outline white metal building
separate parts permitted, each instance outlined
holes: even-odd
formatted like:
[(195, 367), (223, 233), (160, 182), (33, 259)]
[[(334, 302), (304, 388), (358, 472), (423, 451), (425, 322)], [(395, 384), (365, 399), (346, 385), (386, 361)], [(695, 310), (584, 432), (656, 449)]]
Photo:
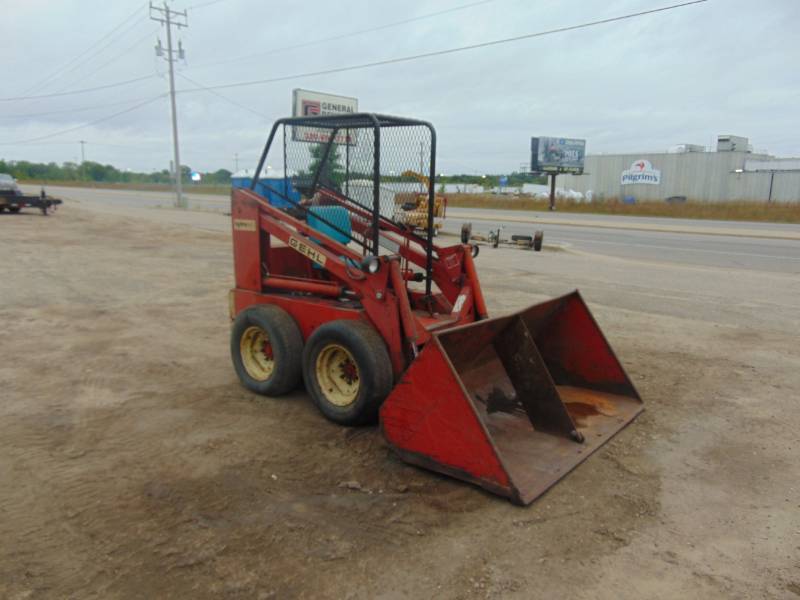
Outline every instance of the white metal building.
[(800, 202), (800, 158), (777, 158), (767, 154), (751, 153), (747, 138), (726, 135), (719, 136), (716, 151), (708, 151), (696, 145), (682, 144), (662, 153), (621, 154), (613, 155), (586, 155), (584, 175), (560, 175), (558, 185), (587, 194), (598, 200), (615, 198), (642, 201), (661, 201), (674, 198), (696, 201), (724, 202), (729, 201)]

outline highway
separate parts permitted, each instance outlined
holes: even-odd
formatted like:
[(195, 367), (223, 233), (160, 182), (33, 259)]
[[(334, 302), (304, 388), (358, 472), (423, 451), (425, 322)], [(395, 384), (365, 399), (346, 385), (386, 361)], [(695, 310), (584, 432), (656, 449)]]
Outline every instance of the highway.
[[(608, 256), (626, 260), (794, 274), (800, 274), (800, 225), (619, 216), (457, 208), (450, 208), (445, 226), (445, 233), (458, 234), (463, 222), (473, 222), (473, 232), (486, 234), (490, 229), (502, 227), (503, 238), (515, 234), (529, 234), (538, 229), (545, 231), (545, 249), (560, 248), (574, 252)], [(170, 193), (51, 186), (46, 189), (51, 195), (90, 206), (95, 210), (128, 214), (134, 216), (144, 208), (172, 209), (174, 198)], [(192, 211), (222, 214), (229, 206), (227, 197), (201, 194), (186, 194)], [(160, 220), (180, 219), (173, 210), (146, 211)], [(217, 228), (215, 217), (210, 215), (208, 225)], [(39, 191), (36, 186), (22, 186), (29, 192)], [(227, 227), (227, 223), (220, 219), (218, 227)]]
[[(632, 260), (675, 263), (690, 265), (790, 273), (800, 273), (800, 240), (759, 238), (761, 224), (753, 224), (753, 230), (742, 227), (739, 235), (721, 235), (715, 232), (717, 222), (687, 221), (693, 225), (701, 225), (713, 233), (668, 232), (639, 230), (635, 222), (625, 229), (602, 226), (608, 220), (601, 215), (569, 215), (570, 220), (582, 221), (582, 225), (542, 223), (533, 218), (531, 224), (492, 218), (473, 220), (465, 216), (459, 217), (460, 211), (453, 210), (446, 230), (456, 232), (461, 222), (472, 221), (473, 232), (485, 234), (491, 229), (502, 227), (501, 238), (507, 238), (514, 234), (532, 234), (537, 228), (545, 232), (544, 244), (555, 244), (575, 251), (612, 256)], [(768, 227), (765, 229), (774, 232), (782, 231), (800, 233), (800, 226), (780, 225), (783, 229)], [(670, 219), (646, 218), (646, 222), (681, 227)], [(469, 209), (469, 216), (475, 213), (477, 209)], [(550, 215), (543, 215), (540, 221), (548, 219)]]

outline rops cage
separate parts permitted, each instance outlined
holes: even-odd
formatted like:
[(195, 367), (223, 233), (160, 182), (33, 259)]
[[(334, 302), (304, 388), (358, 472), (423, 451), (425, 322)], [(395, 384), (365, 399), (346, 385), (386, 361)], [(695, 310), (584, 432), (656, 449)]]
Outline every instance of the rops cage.
[[(290, 206), (289, 211), (311, 223), (343, 243), (354, 242), (364, 254), (397, 253), (396, 243), (381, 235), (381, 231), (402, 229), (426, 251), (426, 263), (424, 277), (426, 294), (431, 295), (434, 227), (436, 132), (431, 124), (421, 120), (367, 113), (356, 113), (314, 117), (296, 117), (279, 119), (274, 123), (258, 164), (250, 189), (255, 191), (261, 171), (268, 165), (275, 170), (274, 162), (281, 164), (284, 176), (282, 186), (267, 184), (272, 194), (285, 200)], [(419, 219), (420, 209), (426, 213), (424, 219)], [(300, 201), (290, 191), (300, 192)], [(350, 226), (356, 221), (361, 227)], [(411, 214), (416, 226), (411, 225)]]

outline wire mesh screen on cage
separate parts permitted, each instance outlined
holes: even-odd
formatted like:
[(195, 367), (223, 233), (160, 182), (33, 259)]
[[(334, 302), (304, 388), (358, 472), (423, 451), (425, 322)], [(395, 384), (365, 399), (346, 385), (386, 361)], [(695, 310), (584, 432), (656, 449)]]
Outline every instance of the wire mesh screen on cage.
[[(298, 117), (279, 120), (274, 126), (257, 171), (267, 162), (283, 162), (284, 182), (302, 197), (298, 208), (308, 213), (312, 207), (338, 205), (347, 208), (350, 219), (369, 223), (369, 228), (348, 229), (347, 234), (367, 251), (378, 254), (385, 237), (379, 234), (385, 222), (413, 231), (428, 253), (432, 252), (429, 242), (435, 231), (433, 224), (433, 183), (435, 168), (435, 131), (431, 125), (423, 121), (372, 114), (349, 114), (321, 117)], [(339, 232), (340, 228), (323, 217), (323, 221)], [(295, 128), (302, 128), (303, 135), (295, 135)], [(427, 274), (430, 281), (430, 259)]]
[[(405, 212), (417, 210), (421, 200), (419, 196), (426, 196), (428, 192), (427, 180), (431, 172), (431, 131), (423, 126), (409, 126), (354, 129), (346, 128), (316, 136), (316, 142), (294, 140), (288, 129), (293, 126), (287, 125), (285, 129), (285, 167), (294, 187), (310, 199), (320, 187), (341, 195), (370, 212), (374, 210), (376, 196), (380, 216), (400, 224), (412, 225)], [(415, 229), (424, 230), (424, 224), (417, 218)]]

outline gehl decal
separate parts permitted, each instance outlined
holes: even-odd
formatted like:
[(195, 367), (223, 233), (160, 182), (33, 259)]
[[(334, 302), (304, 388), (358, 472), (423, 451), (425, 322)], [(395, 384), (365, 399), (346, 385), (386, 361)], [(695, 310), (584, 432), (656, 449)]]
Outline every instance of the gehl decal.
[(289, 246), (301, 254), (302, 254), (314, 262), (322, 266), (326, 265), (326, 257), (321, 253), (309, 246), (304, 242), (297, 238), (290, 236), (288, 242)]

